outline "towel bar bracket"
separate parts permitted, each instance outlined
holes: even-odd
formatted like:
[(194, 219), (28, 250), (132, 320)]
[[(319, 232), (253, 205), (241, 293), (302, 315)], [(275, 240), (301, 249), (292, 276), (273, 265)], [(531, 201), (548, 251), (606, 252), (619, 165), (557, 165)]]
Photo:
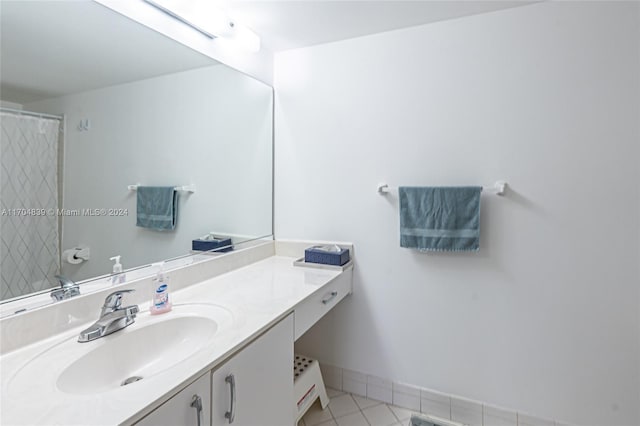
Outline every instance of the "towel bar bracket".
[(507, 182), (503, 181), (496, 181), (494, 185), (493, 189), (497, 195), (503, 196), (505, 192), (507, 186)]
[(384, 195), (388, 193), (389, 193), (389, 188), (388, 184), (382, 183), (378, 185), (377, 191), (380, 195)]

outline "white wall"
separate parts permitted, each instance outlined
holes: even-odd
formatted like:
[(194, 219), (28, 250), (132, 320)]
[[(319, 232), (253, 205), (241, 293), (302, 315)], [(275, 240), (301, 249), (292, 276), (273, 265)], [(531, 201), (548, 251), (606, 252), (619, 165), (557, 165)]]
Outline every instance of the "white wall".
[(23, 105), (18, 103), (1, 100), (0, 101), (0, 107), (15, 109), (22, 109), (23, 107)]
[[(64, 264), (63, 272), (75, 280), (112, 272), (109, 257), (120, 254), (124, 267), (128, 268), (187, 253), (191, 248), (191, 240), (211, 231), (257, 237), (271, 234), (272, 222), (272, 91), (270, 87), (225, 66), (217, 65), (24, 105), (26, 109), (66, 115), (64, 174), (64, 209), (127, 208), (129, 215), (117, 217), (63, 217), (63, 250), (85, 243), (91, 247), (91, 260), (80, 265)], [(195, 194), (180, 193), (176, 231), (160, 232), (136, 227), (136, 194), (126, 187), (137, 183), (148, 185), (197, 185)], [(77, 126), (83, 118), (91, 120), (89, 131), (79, 131)]]
[[(543, 416), (584, 424), (627, 425), (640, 424), (640, 318), (639, 314), (640, 156), (640, 8), (638, 3), (574, 2), (544, 3), (281, 53), (275, 57), (276, 116), (276, 237), (353, 241), (357, 260), (354, 293), (300, 343), (300, 348), (327, 363)], [(499, 178), (509, 181), (510, 189), (505, 197), (483, 194), (481, 251), (476, 254), (422, 254), (399, 247), (397, 196), (382, 197), (375, 192), (379, 181), (397, 185), (489, 185)]]

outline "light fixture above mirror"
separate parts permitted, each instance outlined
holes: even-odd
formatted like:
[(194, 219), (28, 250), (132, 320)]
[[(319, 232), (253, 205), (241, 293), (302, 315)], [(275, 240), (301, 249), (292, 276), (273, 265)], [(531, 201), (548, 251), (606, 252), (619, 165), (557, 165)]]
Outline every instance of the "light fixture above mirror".
[(236, 47), (251, 52), (258, 52), (260, 48), (260, 38), (250, 29), (234, 20), (223, 10), (210, 1), (200, 0), (143, 0), (148, 4), (160, 10), (210, 39), (215, 39), (222, 44)]

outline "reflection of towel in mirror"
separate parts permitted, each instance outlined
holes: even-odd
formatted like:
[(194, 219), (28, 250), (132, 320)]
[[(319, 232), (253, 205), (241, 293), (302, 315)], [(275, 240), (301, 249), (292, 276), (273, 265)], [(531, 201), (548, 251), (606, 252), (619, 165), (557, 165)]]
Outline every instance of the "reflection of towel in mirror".
[(399, 187), (400, 209), (400, 227), (401, 247), (414, 248), (424, 251), (479, 251), (480, 194), (483, 187)]
[(156, 230), (171, 230), (175, 229), (177, 218), (177, 206), (178, 194), (174, 187), (162, 187), (140, 186), (137, 189), (137, 219), (136, 226)]

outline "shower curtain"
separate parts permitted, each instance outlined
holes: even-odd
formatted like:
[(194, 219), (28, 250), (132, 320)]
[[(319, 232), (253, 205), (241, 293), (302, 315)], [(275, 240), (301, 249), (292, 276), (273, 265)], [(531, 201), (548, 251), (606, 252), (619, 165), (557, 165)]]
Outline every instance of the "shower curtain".
[(56, 281), (54, 277), (60, 270), (58, 219), (58, 140), (61, 127), (60, 120), (36, 117), (5, 112), (0, 112), (1, 134), (0, 143), (0, 296), (2, 300), (27, 294), (52, 287)]

